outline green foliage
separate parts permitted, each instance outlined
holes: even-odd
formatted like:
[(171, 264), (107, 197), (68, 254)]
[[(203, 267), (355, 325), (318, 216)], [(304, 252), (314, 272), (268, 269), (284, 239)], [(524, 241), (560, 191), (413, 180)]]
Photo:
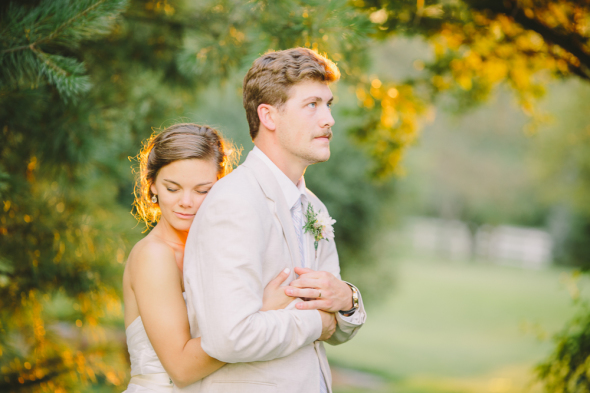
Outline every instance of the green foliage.
[(38, 5), (30, 7), (10, 2), (0, 18), (0, 23), (3, 27), (0, 45), (0, 66), (3, 71), (0, 75), (0, 94), (20, 88), (34, 87), (44, 83), (55, 86), (64, 99), (71, 98), (88, 91), (91, 85), (82, 62), (71, 56), (71, 51), (79, 48), (81, 42), (100, 37), (110, 32), (117, 17), (126, 7), (128, 0), (84, 0), (80, 1), (60, 0), (43, 0)]
[(567, 323), (563, 331), (554, 337), (555, 347), (550, 356), (542, 363), (536, 367), (536, 373), (538, 378), (543, 384), (546, 392), (575, 393), (581, 393), (590, 392), (590, 311), (587, 304), (583, 304), (578, 315)]
[[(341, 62), (360, 72), (370, 23), (360, 23), (363, 14), (331, 2), (323, 14), (310, 12), (315, 3), (302, 1), (254, 2), (247, 7), (244, 2), (130, 2), (125, 15), (117, 17), (126, 3), (106, 0), (90, 2), (39, 2), (36, 6), (11, 2), (4, 8), (2, 33), (0, 115), (0, 198), (0, 252), (2, 259), (0, 266), (0, 391), (63, 392), (89, 388), (90, 384), (111, 391), (119, 390), (128, 377), (124, 343), (120, 340), (121, 312), (120, 280), (127, 248), (141, 235), (130, 214), (132, 182), (128, 157), (136, 154), (141, 142), (156, 128), (196, 107), (204, 88), (214, 82), (231, 83), (230, 76), (243, 71), (258, 54), (278, 45), (314, 45), (308, 37), (323, 37), (317, 50), (340, 50)], [(281, 12), (281, 25), (271, 22)], [(300, 24), (294, 25), (288, 16), (292, 15)]]

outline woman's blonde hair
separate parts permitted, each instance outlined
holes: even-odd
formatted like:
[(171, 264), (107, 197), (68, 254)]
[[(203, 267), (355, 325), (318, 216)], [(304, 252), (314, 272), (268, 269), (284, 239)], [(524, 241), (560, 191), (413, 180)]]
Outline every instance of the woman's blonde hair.
[(175, 161), (189, 159), (197, 159), (210, 160), (217, 165), (218, 179), (230, 173), (235, 165), (239, 160), (240, 151), (222, 137), (220, 132), (210, 127), (191, 123), (181, 123), (169, 127), (160, 132), (156, 132), (142, 144), (142, 148), (136, 158), (139, 168), (135, 169), (135, 180), (133, 210), (132, 212), (139, 221), (143, 221), (148, 229), (154, 225), (159, 220), (161, 213), (158, 203), (152, 203), (153, 194), (151, 188), (161, 168)]

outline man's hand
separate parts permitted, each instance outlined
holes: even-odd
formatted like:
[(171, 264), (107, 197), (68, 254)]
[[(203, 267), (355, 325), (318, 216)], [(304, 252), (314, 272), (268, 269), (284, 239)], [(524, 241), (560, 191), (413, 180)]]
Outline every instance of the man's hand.
[(311, 299), (296, 304), (296, 308), (302, 310), (311, 310), (316, 309), (334, 313), (340, 311), (350, 310), (353, 306), (352, 299), (352, 291), (348, 284), (338, 279), (332, 273), (321, 271), (315, 271), (310, 269), (295, 267), (295, 273), (299, 274), (299, 278), (291, 282), (289, 286), (285, 287), (285, 294), (292, 297), (298, 297), (304, 299)]
[(334, 333), (337, 325), (337, 321), (335, 315), (332, 313), (325, 312), (320, 310), (320, 315), (322, 319), (322, 333), (318, 340), (325, 341), (329, 339)]

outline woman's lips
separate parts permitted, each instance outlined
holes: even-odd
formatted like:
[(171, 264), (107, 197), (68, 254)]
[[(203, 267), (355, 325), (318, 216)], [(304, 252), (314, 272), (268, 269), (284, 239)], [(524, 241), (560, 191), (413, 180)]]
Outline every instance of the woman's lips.
[(182, 219), (190, 219), (194, 218), (195, 214), (188, 214), (176, 212), (174, 212), (177, 216), (178, 217)]

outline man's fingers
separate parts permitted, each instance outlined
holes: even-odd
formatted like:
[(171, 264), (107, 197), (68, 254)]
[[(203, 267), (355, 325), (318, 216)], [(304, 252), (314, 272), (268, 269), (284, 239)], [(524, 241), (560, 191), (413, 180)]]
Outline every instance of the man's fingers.
[(320, 310), (327, 309), (328, 305), (326, 301), (318, 300), (314, 300), (312, 301), (308, 301), (300, 302), (295, 305), (297, 309), (302, 310)]
[(289, 286), (301, 288), (317, 288), (318, 286), (317, 280), (313, 279), (305, 278), (300, 278), (293, 281), (289, 284)]
[(280, 272), (278, 276), (269, 282), (268, 286), (271, 286), (277, 288), (289, 277), (290, 270), (291, 269), (287, 268)]
[[(285, 291), (286, 295), (294, 297), (305, 298), (320, 298), (322, 294), (321, 294), (320, 290), (316, 289), (308, 288), (300, 288), (289, 286), (284, 289), (286, 290)], [(325, 297), (326, 295), (327, 294), (322, 295)]]

